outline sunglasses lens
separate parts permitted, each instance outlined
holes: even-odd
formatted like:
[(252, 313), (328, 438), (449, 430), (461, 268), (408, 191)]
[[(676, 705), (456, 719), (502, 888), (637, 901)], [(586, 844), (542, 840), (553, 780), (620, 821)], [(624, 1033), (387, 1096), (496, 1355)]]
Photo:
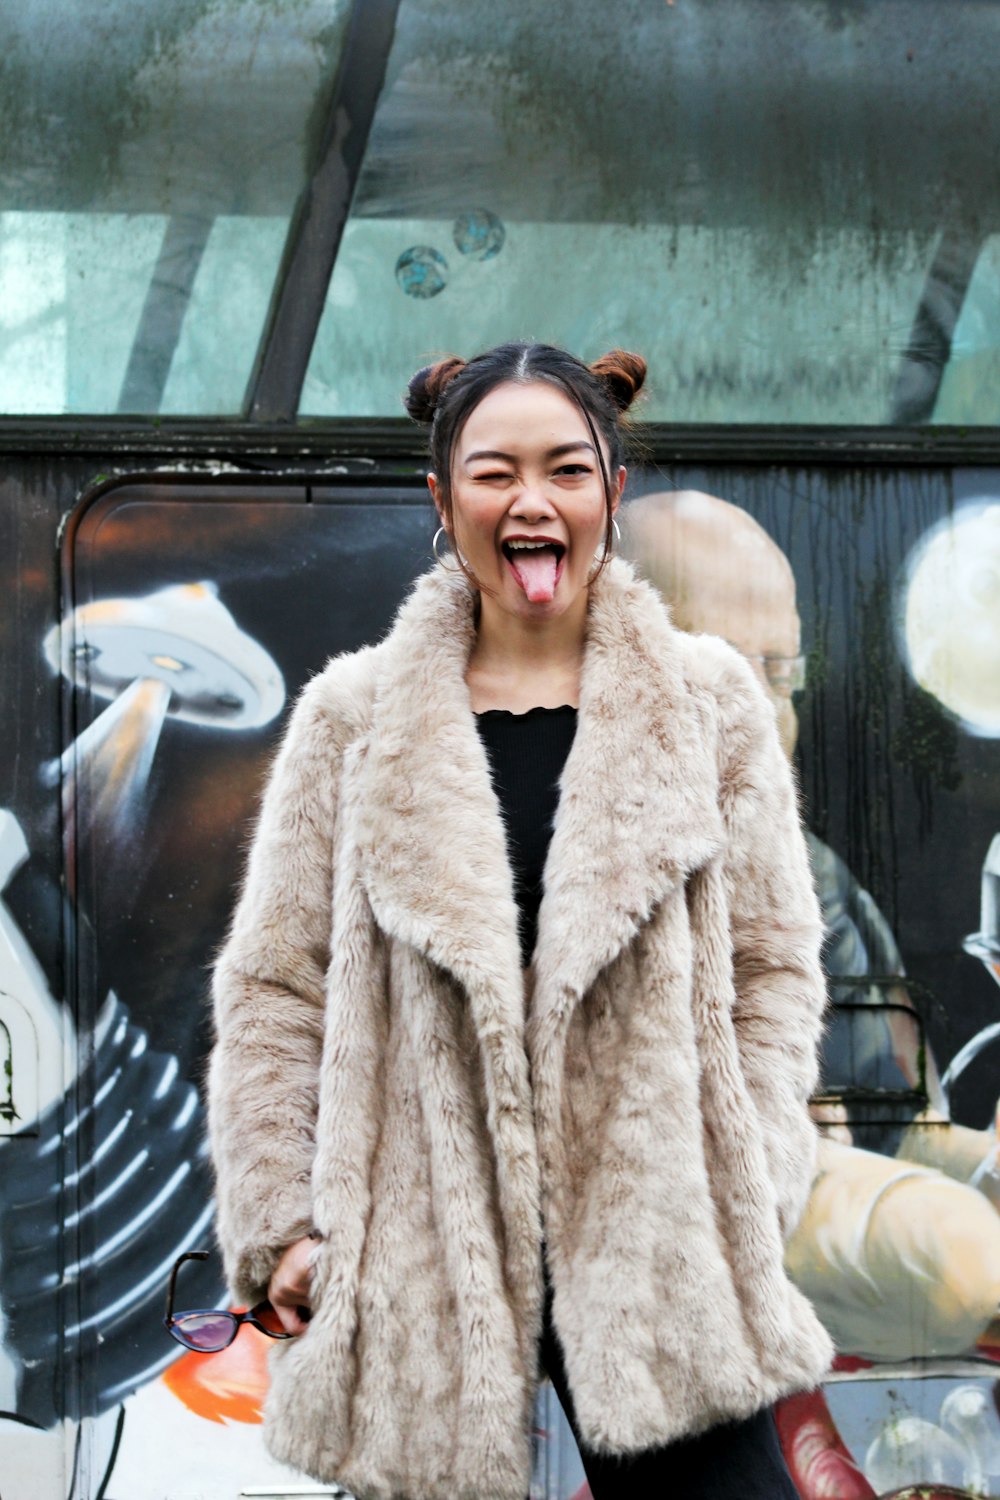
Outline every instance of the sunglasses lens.
[(232, 1340), (237, 1325), (235, 1317), (223, 1311), (193, 1312), (176, 1316), (169, 1329), (173, 1337), (190, 1349), (201, 1352), (216, 1352), (226, 1347)]

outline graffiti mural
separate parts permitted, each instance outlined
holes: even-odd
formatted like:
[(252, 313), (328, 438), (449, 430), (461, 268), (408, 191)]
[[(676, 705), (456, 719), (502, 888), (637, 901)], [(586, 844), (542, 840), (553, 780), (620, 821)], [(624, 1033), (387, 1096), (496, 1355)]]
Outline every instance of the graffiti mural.
[[(66, 1439), (62, 1424), (115, 1417), (107, 1477), (119, 1455), (127, 1397), (156, 1378), (173, 1358), (158, 1326), (164, 1281), (176, 1255), (193, 1242), (211, 1238), (212, 1208), (202, 1109), (194, 1082), (182, 1076), (176, 1056), (156, 1051), (112, 989), (105, 996), (83, 1044), (68, 1010), (50, 995), (40, 968), (7, 908), (0, 908), (5, 1038), (9, 1041), (7, 1131), (23, 1139), (2, 1158), (0, 1249), (6, 1387), (3, 1404), (23, 1426), (54, 1434), (57, 1452)], [(150, 771), (165, 718), (237, 729), (266, 726), (284, 706), (284, 686), (278, 666), (235, 623), (209, 583), (168, 587), (142, 598), (96, 600), (77, 609), (47, 634), (43, 649), (52, 668), (108, 704), (56, 760), (40, 768), (44, 784), (61, 788), (67, 871), (73, 872), (77, 840), (101, 837), (122, 848), (134, 843), (142, 832)], [(29, 854), (14, 814), (0, 811), (0, 877), (5, 885)], [(192, 1278), (192, 1292), (211, 1299), (222, 1291), (217, 1273)], [(90, 1352), (95, 1380), (59, 1380), (59, 1366), (77, 1370)], [(38, 1439), (32, 1444), (30, 1470), (20, 1483), (37, 1483)], [(46, 1301), (56, 1304), (52, 1317), (39, 1316)], [(4, 1494), (20, 1482), (6, 1474)]]
[[(332, 1493), (273, 1463), (260, 1442), (268, 1341), (246, 1326), (221, 1354), (182, 1351), (162, 1326), (167, 1279), (180, 1253), (212, 1247), (212, 1208), (200, 1091), (207, 1045), (206, 971), (227, 922), (260, 787), (289, 702), (329, 655), (380, 637), (412, 579), (430, 564), (431, 517), (419, 487), (266, 484), (151, 481), (109, 487), (83, 511), (66, 544), (66, 605), (30, 643), (62, 730), (58, 753), (41, 752), (0, 815), (0, 1492), (5, 1500), (221, 1500), (239, 1494)], [(833, 1002), (816, 1113), (824, 1134), (812, 1200), (788, 1248), (789, 1266), (835, 1335), (839, 1362), (824, 1390), (782, 1404), (779, 1430), (802, 1500), (870, 1500), (874, 1496), (1000, 1494), (1000, 1181), (995, 1118), (1000, 1085), (1000, 761), (995, 662), (1000, 652), (999, 507), (977, 475), (967, 496), (935, 476), (871, 486), (870, 476), (729, 468), (666, 476), (638, 471), (623, 528), (628, 551), (666, 597), (681, 628), (721, 633), (748, 657), (770, 692), (787, 752), (798, 763), (813, 864), (827, 927), (825, 955)], [(540, 1393), (532, 1500), (585, 1497), (583, 1472), (552, 1392)], [(214, 1254), (179, 1271), (178, 1307), (224, 1307), (220, 1266)], [(65, 933), (63, 963), (53, 962), (38, 933)], [(57, 839), (61, 881), (41, 856), (44, 839)]]

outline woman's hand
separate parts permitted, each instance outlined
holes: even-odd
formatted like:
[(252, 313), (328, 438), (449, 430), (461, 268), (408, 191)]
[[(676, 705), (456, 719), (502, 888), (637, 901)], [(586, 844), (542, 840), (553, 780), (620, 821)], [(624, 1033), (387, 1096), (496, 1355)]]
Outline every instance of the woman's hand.
[(268, 1298), (286, 1332), (296, 1335), (305, 1331), (310, 1317), (311, 1301), (311, 1262), (317, 1243), (315, 1237), (305, 1237), (289, 1245), (282, 1254), (268, 1282)]

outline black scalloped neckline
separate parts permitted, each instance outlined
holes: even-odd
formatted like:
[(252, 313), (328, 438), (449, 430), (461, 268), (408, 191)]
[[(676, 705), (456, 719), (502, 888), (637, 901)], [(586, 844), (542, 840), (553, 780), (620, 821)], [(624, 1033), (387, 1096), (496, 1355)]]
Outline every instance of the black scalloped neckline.
[(524, 719), (544, 715), (558, 715), (571, 714), (576, 715), (578, 711), (574, 705), (564, 704), (554, 707), (536, 706), (522, 712), (496, 708), (477, 712), (475, 716), (478, 719), (488, 718), (492, 716), (514, 719)]

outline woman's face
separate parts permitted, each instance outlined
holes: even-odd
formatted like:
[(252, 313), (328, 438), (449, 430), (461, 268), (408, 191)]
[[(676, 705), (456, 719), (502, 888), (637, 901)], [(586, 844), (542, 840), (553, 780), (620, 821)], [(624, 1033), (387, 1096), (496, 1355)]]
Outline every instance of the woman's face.
[[(505, 612), (527, 619), (551, 619), (583, 605), (595, 555), (604, 546), (606, 505), (601, 463), (583, 413), (563, 392), (548, 382), (505, 383), (495, 387), (471, 412), (452, 451), (450, 537), (478, 581), (492, 593), (492, 602)], [(625, 480), (624, 467), (613, 478), (614, 506), (616, 510)], [(429, 484), (440, 513), (441, 499), (438, 477), (431, 474)]]

